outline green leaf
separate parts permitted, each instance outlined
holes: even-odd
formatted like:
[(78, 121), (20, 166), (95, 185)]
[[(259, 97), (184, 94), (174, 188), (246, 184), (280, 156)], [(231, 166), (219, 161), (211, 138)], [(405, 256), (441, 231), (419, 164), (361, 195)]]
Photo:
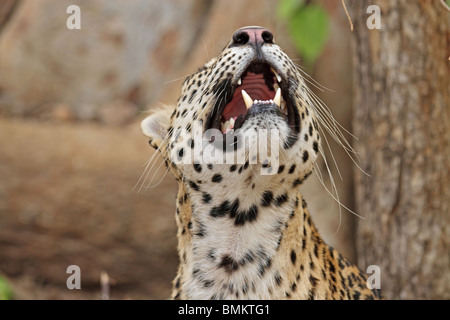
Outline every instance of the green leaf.
[(281, 0), (278, 5), (278, 11), (277, 13), (280, 18), (288, 20), (291, 16), (297, 12), (304, 4), (306, 0)]
[(289, 22), (289, 29), (293, 39), (294, 44), (301, 54), (304, 59), (305, 63), (310, 65), (313, 64), (316, 59), (321, 52), (325, 44), (329, 34), (328, 23), (328, 17), (326, 11), (319, 6), (315, 5), (309, 5), (304, 7), (293, 16), (291, 18)]
[(4, 278), (0, 276), (0, 300), (9, 300), (13, 299), (13, 292), (10, 286)]

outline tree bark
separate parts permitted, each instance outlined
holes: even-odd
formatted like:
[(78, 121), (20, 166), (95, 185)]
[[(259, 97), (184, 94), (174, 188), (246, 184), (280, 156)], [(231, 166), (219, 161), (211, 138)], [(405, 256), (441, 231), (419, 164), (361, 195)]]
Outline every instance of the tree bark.
[[(361, 167), (369, 176), (359, 170), (355, 171), (356, 211), (366, 218), (357, 223), (357, 252), (359, 265), (364, 268), (370, 265), (378, 265), (381, 269), (381, 288), (383, 296), (388, 299), (450, 299), (450, 210), (450, 94), (449, 71), (450, 15), (439, 1), (365, 0), (352, 0), (349, 8), (355, 29), (353, 33), (354, 83), (355, 90), (354, 109), (354, 131), (359, 140), (356, 147), (361, 163)], [(370, 5), (378, 5), (381, 10), (381, 30), (369, 30), (365, 23), (370, 15), (365, 12)]]

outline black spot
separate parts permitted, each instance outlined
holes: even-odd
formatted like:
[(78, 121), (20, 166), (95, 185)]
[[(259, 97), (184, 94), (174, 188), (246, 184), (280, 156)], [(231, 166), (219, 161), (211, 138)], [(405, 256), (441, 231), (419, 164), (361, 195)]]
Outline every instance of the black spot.
[(272, 262), (270, 258), (266, 258), (268, 259), (263, 263), (260, 263), (259, 270), (258, 269), (260, 277), (263, 277), (267, 269), (268, 269), (272, 266), (271, 265)]
[(194, 168), (196, 172), (200, 173), (202, 170), (202, 166), (199, 164), (194, 164)]
[(317, 284), (318, 280), (318, 279), (311, 275), (309, 278), (311, 284), (313, 288), (315, 288)]
[(328, 261), (329, 269), (330, 272), (334, 274), (336, 271), (334, 264), (330, 261), (332, 260)]
[(273, 192), (271, 191), (265, 191), (263, 194), (262, 200), (261, 201), (261, 205), (264, 207), (266, 207), (270, 205), (273, 199)]
[(178, 152), (178, 156), (181, 160), (183, 158), (184, 154), (184, 148), (181, 148)]
[(213, 207), (210, 212), (210, 215), (213, 217), (222, 217), (227, 214), (230, 210), (230, 204), (228, 200), (225, 200), (221, 205), (217, 207)]
[(278, 170), (278, 174), (282, 173), (284, 171), (285, 167), (286, 166), (283, 165), (279, 166)]
[(207, 288), (211, 287), (214, 283), (214, 281), (212, 280), (205, 280), (203, 283), (204, 287)]
[(212, 170), (213, 168), (213, 164), (208, 164), (207, 166), (209, 170)]
[(281, 285), (283, 279), (282, 278), (278, 272), (279, 271), (277, 271), (274, 276), (275, 281), (278, 286)]
[(205, 192), (204, 192), (202, 196), (203, 203), (207, 204), (211, 202), (212, 198), (213, 197), (209, 194)]
[(258, 213), (258, 209), (256, 206), (252, 206), (246, 211), (239, 211), (236, 216), (235, 221), (235, 225), (242, 225), (246, 223), (247, 222), (251, 222), (255, 220), (256, 220)]
[(314, 141), (313, 146), (313, 148), (316, 154), (317, 154), (319, 150), (318, 147), (318, 142), (316, 141)]
[(309, 126), (309, 135), (312, 136), (313, 134), (313, 128), (311, 123)]
[(189, 103), (192, 103), (193, 99), (194, 99), (195, 95), (197, 92), (197, 90), (193, 90), (189, 99)]
[(196, 191), (199, 191), (199, 187), (198, 186), (195, 182), (191, 181), (189, 181), (189, 184), (192, 189)]
[(230, 172), (234, 172), (237, 168), (237, 166), (236, 165), (232, 165), (230, 168)]
[(188, 229), (192, 229), (192, 223), (191, 220), (188, 224)]
[(317, 243), (314, 243), (314, 254), (318, 259), (318, 247)]
[(229, 210), (231, 219), (232, 218), (234, 218), (238, 215), (239, 209), (239, 199), (236, 199), (231, 205)]
[(213, 262), (215, 259), (215, 250), (213, 249), (211, 249), (208, 254), (208, 256)]
[(283, 146), (286, 150), (290, 149), (295, 143), (297, 141), (298, 137), (297, 135), (289, 135)]
[(305, 162), (309, 159), (309, 155), (308, 151), (304, 151), (303, 156), (303, 162)]
[(275, 200), (275, 205), (279, 207), (283, 205), (283, 203), (287, 202), (288, 201), (288, 197), (287, 193), (283, 193), (285, 194), (278, 196)]
[(221, 182), (223, 178), (222, 175), (218, 174), (215, 174), (212, 179), (212, 182), (216, 183), (220, 183)]
[(290, 256), (292, 264), (293, 264), (295, 265), (297, 257), (295, 251), (293, 250), (291, 250), (291, 252)]
[(310, 290), (308, 298), (308, 300), (315, 300), (315, 289), (311, 289), (313, 290)]
[(231, 273), (235, 271), (239, 268), (239, 264), (231, 257), (227, 255), (223, 257), (219, 265), (219, 267), (223, 268), (227, 271), (225, 272)]
[(193, 273), (194, 278), (198, 276), (200, 272), (200, 269), (195, 269), (194, 268)]
[(303, 180), (299, 179), (296, 179), (293, 183), (293, 188), (297, 187), (298, 185), (302, 184)]
[(355, 291), (353, 294), (352, 298), (355, 300), (359, 300), (361, 293), (359, 291)]
[(291, 287), (291, 291), (294, 292), (295, 292), (297, 288), (297, 284), (296, 283), (292, 283)]
[(289, 172), (289, 174), (291, 174), (295, 171), (296, 165), (294, 164), (290, 167)]
[(240, 265), (243, 266), (244, 266), (248, 263), (250, 263), (254, 262), (254, 253), (250, 251), (245, 254), (244, 258), (242, 258), (239, 262)]

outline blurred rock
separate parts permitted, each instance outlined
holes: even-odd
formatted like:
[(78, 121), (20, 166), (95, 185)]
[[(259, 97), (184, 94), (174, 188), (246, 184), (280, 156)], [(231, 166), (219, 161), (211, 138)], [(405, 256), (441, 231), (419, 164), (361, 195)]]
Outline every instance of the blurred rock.
[(103, 123), (111, 125), (121, 125), (125, 124), (129, 122), (133, 119), (136, 114), (138, 110), (137, 106), (127, 101), (121, 100), (117, 100), (110, 103), (106, 103), (100, 107), (98, 117), (99, 115), (99, 120)]
[(66, 104), (62, 103), (58, 103), (50, 107), (51, 109), (51, 116), (52, 120), (54, 120), (58, 122), (69, 122), (73, 120), (74, 120), (75, 116), (70, 106)]
[[(209, 1), (158, 1), (136, 0), (132, 2), (120, 0), (99, 0), (95, 1), (77, 0), (36, 0), (21, 2), (0, 35), (0, 93), (7, 109), (2, 112), (13, 115), (39, 115), (46, 112), (44, 106), (56, 103), (62, 103), (70, 105), (75, 116), (87, 120), (97, 119), (101, 105), (119, 99), (144, 105), (157, 99), (171, 70), (178, 66), (190, 49), (202, 21), (203, 11)], [(66, 13), (67, 7), (74, 4), (81, 8), (81, 30), (68, 30), (66, 22), (70, 15)]]

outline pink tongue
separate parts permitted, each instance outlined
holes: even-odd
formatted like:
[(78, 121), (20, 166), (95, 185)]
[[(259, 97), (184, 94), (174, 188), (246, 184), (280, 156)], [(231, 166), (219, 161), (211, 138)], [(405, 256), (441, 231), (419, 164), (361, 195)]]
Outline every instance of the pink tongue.
[(266, 84), (264, 79), (263, 74), (256, 74), (248, 72), (246, 76), (242, 80), (242, 85), (236, 88), (233, 97), (232, 101), (226, 106), (222, 116), (225, 122), (231, 118), (235, 118), (242, 114), (247, 114), (247, 109), (243, 100), (241, 91), (244, 90), (248, 93), (253, 100), (268, 100), (273, 99), (275, 93), (269, 90)]

